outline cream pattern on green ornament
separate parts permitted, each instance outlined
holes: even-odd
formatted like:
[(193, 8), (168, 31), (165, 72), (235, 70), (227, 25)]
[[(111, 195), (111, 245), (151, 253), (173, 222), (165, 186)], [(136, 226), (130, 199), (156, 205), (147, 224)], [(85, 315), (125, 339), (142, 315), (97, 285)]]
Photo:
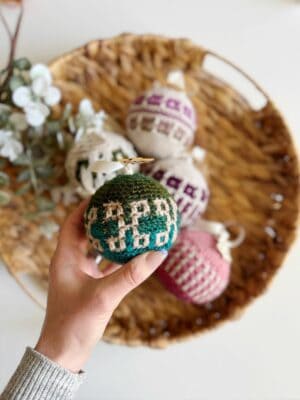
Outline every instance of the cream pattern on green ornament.
[(137, 201), (130, 202), (131, 213), (130, 214), (131, 219), (131, 223), (126, 224), (124, 210), (120, 202), (111, 202), (104, 204), (105, 210), (105, 221), (113, 220), (114, 221), (118, 221), (118, 225), (119, 233), (118, 237), (111, 237), (107, 239), (107, 241), (110, 251), (120, 252), (126, 250), (126, 232), (132, 230), (133, 238), (134, 239), (133, 246), (136, 250), (137, 249), (143, 248), (148, 246), (150, 241), (150, 234), (141, 234), (138, 229), (139, 225), (139, 218), (146, 216), (150, 214), (150, 207), (147, 200), (141, 200)]
[(98, 211), (96, 207), (91, 207), (86, 216), (87, 223), (86, 226), (87, 231), (89, 239), (90, 242), (92, 246), (100, 252), (103, 252), (103, 249), (99, 241), (93, 237), (91, 233), (91, 229), (93, 224), (97, 219), (97, 213)]
[[(131, 222), (126, 224), (124, 210), (122, 204), (119, 202), (111, 202), (103, 204), (105, 211), (104, 221), (118, 221), (118, 236), (112, 236), (107, 239), (107, 243), (110, 251), (119, 252), (126, 250), (126, 231), (132, 231), (134, 249), (140, 249), (148, 247), (150, 242), (150, 233), (139, 233), (139, 226), (140, 218), (145, 217), (151, 214), (151, 209), (147, 199), (137, 201), (131, 201), (130, 206), (131, 211), (130, 214)], [(166, 221), (166, 230), (156, 234), (156, 246), (163, 246), (168, 242), (170, 233), (173, 225), (174, 233), (175, 238), (177, 234), (176, 214), (177, 216), (177, 205), (171, 198), (170, 201), (172, 212), (172, 217), (170, 214), (170, 207), (166, 199), (157, 198), (152, 201), (156, 208), (156, 215), (159, 216), (165, 217)], [(91, 225), (97, 218), (96, 208), (92, 207), (89, 212), (87, 217), (88, 221), (87, 228), (90, 235), (91, 232)], [(95, 244), (100, 242), (94, 239)]]
[(177, 206), (174, 200), (170, 198), (170, 202), (172, 207), (172, 216), (174, 217), (171, 217), (170, 212), (170, 208), (167, 200), (162, 198), (158, 198), (154, 200), (154, 203), (156, 207), (156, 214), (159, 216), (163, 216), (166, 218), (166, 222), (167, 230), (163, 232), (158, 233), (156, 236), (156, 245), (158, 246), (162, 246), (166, 244), (168, 242), (171, 229), (172, 225), (174, 226), (174, 237), (178, 236), (177, 235), (177, 225), (174, 219), (175, 214), (176, 216), (177, 210)]

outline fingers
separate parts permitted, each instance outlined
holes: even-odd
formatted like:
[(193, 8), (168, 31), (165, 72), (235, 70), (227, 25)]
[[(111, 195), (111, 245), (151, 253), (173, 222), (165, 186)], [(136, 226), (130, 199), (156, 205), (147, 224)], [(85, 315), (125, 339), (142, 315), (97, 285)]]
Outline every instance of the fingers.
[(79, 266), (80, 270), (90, 277), (96, 279), (98, 279), (104, 276), (104, 275), (103, 271), (101, 271), (95, 259), (90, 258), (86, 258), (81, 262), (80, 261)]
[(77, 208), (68, 216), (63, 225), (61, 230), (60, 237), (61, 241), (71, 243), (78, 243), (79, 247), (87, 243), (83, 221), (83, 215), (86, 208), (90, 200), (89, 198), (81, 202)]
[(67, 219), (67, 221), (68, 221), (76, 225), (77, 224), (81, 224), (83, 215), (86, 208), (90, 200), (90, 196), (89, 198), (84, 199), (79, 205), (78, 207), (74, 209)]
[(127, 264), (126, 264), (115, 272), (103, 278), (99, 282), (99, 288), (101, 291), (101, 296), (108, 298), (112, 308), (115, 308), (124, 297), (132, 290), (148, 278), (159, 266), (167, 256), (167, 252), (156, 252), (152, 251), (136, 257)]
[(112, 263), (108, 264), (102, 271), (103, 273), (103, 276), (107, 276), (113, 273), (123, 267), (123, 265), (119, 264)]

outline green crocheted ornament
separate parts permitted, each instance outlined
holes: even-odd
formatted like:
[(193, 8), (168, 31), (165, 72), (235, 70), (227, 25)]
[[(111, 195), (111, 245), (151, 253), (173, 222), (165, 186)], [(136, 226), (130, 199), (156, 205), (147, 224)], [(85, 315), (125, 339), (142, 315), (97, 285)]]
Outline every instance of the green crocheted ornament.
[(101, 253), (103, 257), (117, 263), (127, 263), (131, 258), (150, 250), (168, 250), (175, 241), (180, 223), (180, 218), (175, 201), (164, 187), (152, 178), (137, 173), (132, 175), (120, 175), (104, 184), (92, 197), (85, 213), (85, 225), (90, 244)]

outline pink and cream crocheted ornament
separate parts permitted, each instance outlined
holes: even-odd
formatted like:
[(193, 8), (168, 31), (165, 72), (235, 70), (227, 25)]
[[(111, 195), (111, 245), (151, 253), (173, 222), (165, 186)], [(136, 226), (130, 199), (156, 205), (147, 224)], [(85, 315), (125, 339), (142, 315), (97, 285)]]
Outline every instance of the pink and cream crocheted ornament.
[[(156, 275), (165, 287), (178, 298), (187, 302), (198, 304), (203, 304), (214, 300), (221, 295), (229, 283), (231, 265), (230, 248), (238, 244), (233, 242), (229, 242), (229, 235), (223, 225), (218, 223), (206, 223), (206, 225), (213, 226), (215, 233), (208, 232), (210, 228), (205, 231), (197, 229), (183, 229), (180, 233), (174, 246), (170, 249), (168, 257), (161, 267), (157, 270)], [(243, 239), (240, 237), (239, 242)]]
[(142, 155), (160, 158), (174, 157), (184, 151), (187, 147), (193, 143), (196, 126), (196, 116), (194, 106), (184, 91), (175, 90), (165, 87), (155, 87), (138, 97), (130, 107), (126, 123), (128, 136)]
[(144, 166), (143, 172), (157, 180), (167, 188), (170, 194), (172, 194), (177, 204), (181, 217), (181, 222), (183, 227), (191, 225), (198, 217), (204, 213), (207, 207), (209, 196), (209, 189), (204, 176), (194, 165), (191, 157), (187, 156), (183, 156), (180, 158), (175, 158), (160, 160)]

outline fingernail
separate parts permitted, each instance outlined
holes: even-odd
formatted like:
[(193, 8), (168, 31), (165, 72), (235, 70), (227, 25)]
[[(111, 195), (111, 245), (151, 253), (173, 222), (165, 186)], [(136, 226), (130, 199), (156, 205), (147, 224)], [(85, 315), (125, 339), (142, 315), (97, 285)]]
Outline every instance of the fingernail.
[(146, 258), (145, 260), (148, 267), (152, 270), (153, 270), (157, 269), (166, 258), (168, 256), (168, 252), (165, 250), (161, 250), (163, 251), (151, 251), (146, 254)]

